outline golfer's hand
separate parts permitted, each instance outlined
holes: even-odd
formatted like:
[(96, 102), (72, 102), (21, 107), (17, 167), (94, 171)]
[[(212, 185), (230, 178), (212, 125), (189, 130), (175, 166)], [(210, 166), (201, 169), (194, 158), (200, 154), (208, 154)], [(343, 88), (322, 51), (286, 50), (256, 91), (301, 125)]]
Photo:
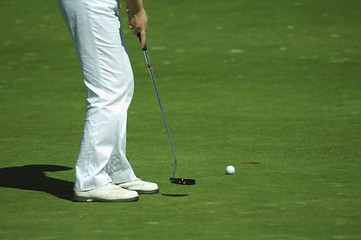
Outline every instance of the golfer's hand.
[(144, 48), (145, 44), (146, 35), (146, 31), (148, 23), (148, 20), (147, 15), (144, 9), (144, 8), (137, 9), (138, 11), (136, 12), (131, 9), (127, 7), (127, 10), (129, 22), (129, 28), (132, 29), (133, 29), (133, 33), (137, 36), (140, 35), (141, 44), (141, 48)]

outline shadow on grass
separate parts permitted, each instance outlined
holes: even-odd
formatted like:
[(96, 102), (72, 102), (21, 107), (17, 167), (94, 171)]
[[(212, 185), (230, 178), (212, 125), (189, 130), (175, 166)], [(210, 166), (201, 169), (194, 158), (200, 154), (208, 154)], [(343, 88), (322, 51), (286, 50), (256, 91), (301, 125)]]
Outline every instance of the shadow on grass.
[(172, 194), (160, 193), (164, 196), (171, 197), (182, 197), (189, 196), (189, 194)]
[(44, 174), (47, 172), (52, 172), (69, 170), (73, 169), (68, 167), (55, 165), (28, 165), (24, 166), (5, 168), (0, 168), (0, 187), (14, 188), (19, 189), (39, 191), (48, 193), (65, 200), (72, 200), (73, 194), (73, 182), (63, 180), (49, 177)]

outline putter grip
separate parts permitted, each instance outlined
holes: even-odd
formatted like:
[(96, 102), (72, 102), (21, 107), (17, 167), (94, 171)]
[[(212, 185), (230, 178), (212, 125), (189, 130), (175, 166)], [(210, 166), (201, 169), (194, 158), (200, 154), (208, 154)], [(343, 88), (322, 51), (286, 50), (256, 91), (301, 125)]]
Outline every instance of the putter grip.
[[(147, 48), (146, 43), (142, 49), (143, 51), (147, 51)], [(139, 32), (137, 35), (138, 36), (140, 43), (141, 41), (141, 37)]]

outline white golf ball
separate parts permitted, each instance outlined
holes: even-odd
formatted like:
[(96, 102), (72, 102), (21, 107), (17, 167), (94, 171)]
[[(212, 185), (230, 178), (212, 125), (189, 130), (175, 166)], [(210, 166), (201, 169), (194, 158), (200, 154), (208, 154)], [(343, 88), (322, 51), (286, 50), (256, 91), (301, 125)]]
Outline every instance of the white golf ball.
[(235, 173), (235, 169), (234, 166), (230, 165), (226, 167), (226, 171), (228, 175), (229, 173), (231, 175)]

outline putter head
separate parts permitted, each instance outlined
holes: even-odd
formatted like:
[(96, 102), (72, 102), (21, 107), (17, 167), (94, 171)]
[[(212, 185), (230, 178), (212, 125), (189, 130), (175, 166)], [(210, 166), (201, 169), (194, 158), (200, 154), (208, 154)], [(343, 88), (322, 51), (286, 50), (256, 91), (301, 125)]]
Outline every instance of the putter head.
[(175, 178), (170, 178), (170, 182), (175, 184), (188, 185), (193, 185), (195, 184), (195, 180), (193, 179), (176, 178)]

